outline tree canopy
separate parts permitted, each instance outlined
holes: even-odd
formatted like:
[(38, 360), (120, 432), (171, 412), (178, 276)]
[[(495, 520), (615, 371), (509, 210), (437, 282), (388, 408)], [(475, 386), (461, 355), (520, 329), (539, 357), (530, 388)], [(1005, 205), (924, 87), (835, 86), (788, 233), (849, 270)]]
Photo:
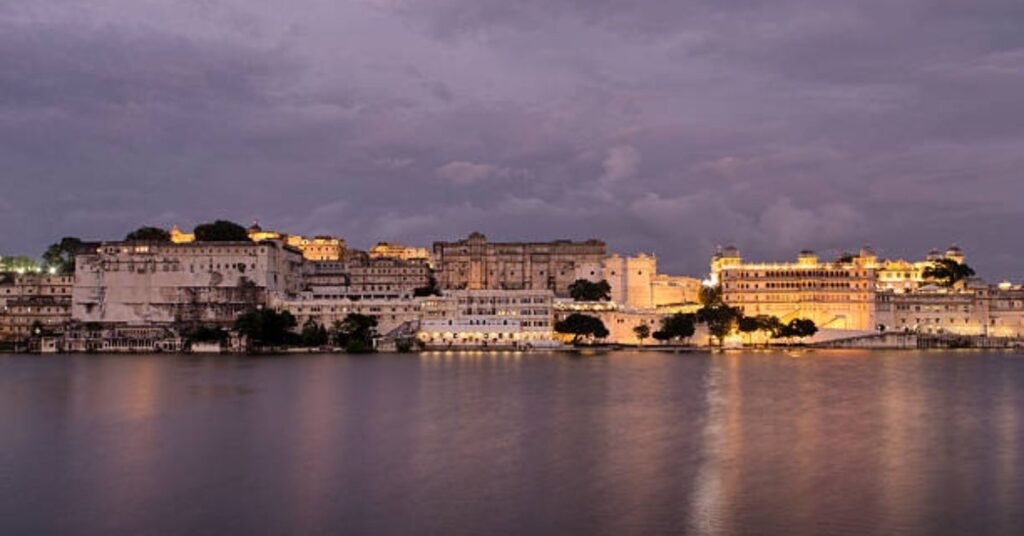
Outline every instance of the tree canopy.
[(651, 335), (651, 330), (647, 323), (641, 323), (633, 327), (633, 332), (638, 340), (639, 344), (643, 345), (643, 341)]
[(944, 258), (933, 261), (932, 265), (926, 267), (922, 274), (924, 278), (936, 280), (940, 284), (947, 287), (951, 287), (964, 280), (974, 276), (976, 272), (969, 266), (953, 259)]
[(278, 311), (271, 309), (254, 309), (240, 315), (234, 323), (234, 328), (249, 339), (250, 343), (256, 346), (279, 346), (291, 343), (294, 337), (290, 330), (296, 327), (297, 323), (293, 315), (287, 311)]
[(709, 334), (720, 342), (721, 344), (742, 316), (741, 310), (737, 308), (729, 306), (720, 302), (716, 305), (706, 305), (697, 311), (697, 319), (707, 326)]
[(568, 287), (571, 298), (576, 301), (607, 301), (611, 299), (611, 288), (609, 284), (605, 279), (598, 282), (594, 282), (584, 279), (578, 279)]
[(75, 269), (75, 255), (81, 250), (83, 243), (79, 238), (73, 237), (64, 237), (60, 241), (49, 246), (42, 256), (45, 266), (51, 268), (58, 272), (64, 274), (73, 273)]
[(784, 325), (782, 329), (777, 333), (776, 337), (793, 338), (791, 337), (800, 338), (810, 337), (817, 333), (818, 329), (816, 325), (812, 320), (797, 318)]
[(325, 327), (316, 322), (314, 318), (310, 317), (303, 325), (302, 330), (300, 334), (302, 345), (308, 347), (317, 347), (325, 345), (328, 341), (328, 334)]
[(653, 337), (657, 340), (662, 342), (677, 341), (689, 338), (695, 333), (695, 320), (693, 314), (675, 313), (671, 315), (661, 318), (661, 324), (659, 329), (653, 333)]
[(245, 227), (233, 222), (224, 220), (218, 220), (211, 223), (204, 223), (195, 227), (194, 232), (197, 241), (212, 242), (245, 241), (249, 241), (248, 232)]
[(344, 347), (348, 353), (365, 353), (374, 351), (374, 341), (378, 336), (377, 328), (378, 322), (376, 317), (354, 313), (350, 313), (341, 321), (335, 322), (331, 334), (336, 345)]
[(715, 307), (723, 304), (722, 291), (721, 286), (701, 286), (698, 296), (699, 303), (705, 307)]
[(165, 242), (170, 242), (170, 233), (164, 229), (148, 226), (141, 227), (127, 234), (125, 238), (126, 241), (142, 241)]
[(578, 344), (582, 338), (604, 338), (608, 336), (609, 332), (603, 323), (599, 318), (578, 313), (573, 313), (561, 321), (556, 323), (554, 327), (556, 332), (560, 333), (573, 335), (573, 345)]
[(0, 257), (0, 272), (27, 271), (35, 271), (39, 269), (38, 263), (33, 259), (26, 256), (9, 256), (7, 257)]

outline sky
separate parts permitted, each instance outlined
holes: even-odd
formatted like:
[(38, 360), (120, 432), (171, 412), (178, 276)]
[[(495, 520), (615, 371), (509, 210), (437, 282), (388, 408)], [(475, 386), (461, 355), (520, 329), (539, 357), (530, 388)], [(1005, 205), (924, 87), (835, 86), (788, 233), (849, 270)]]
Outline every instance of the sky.
[(703, 275), (716, 245), (734, 244), (751, 260), (785, 260), (808, 248), (827, 256), (871, 244), (882, 256), (921, 259), (930, 249), (959, 244), (979, 274), (993, 280), (1024, 277), (1024, 2), (1017, 0), (240, 0), (0, 0), (0, 254), (38, 253), (62, 236), (114, 240), (140, 225), (182, 226), (223, 218), (293, 233), (338, 235), (363, 249), (382, 239), (426, 246), (481, 231), (493, 240), (605, 239), (613, 252), (656, 252), (662, 272)]

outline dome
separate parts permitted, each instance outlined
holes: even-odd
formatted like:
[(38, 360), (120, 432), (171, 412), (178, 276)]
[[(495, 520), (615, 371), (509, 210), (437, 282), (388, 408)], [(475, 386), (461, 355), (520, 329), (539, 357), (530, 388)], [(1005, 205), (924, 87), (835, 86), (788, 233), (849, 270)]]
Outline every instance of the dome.
[(728, 258), (740, 258), (740, 252), (738, 248), (732, 245), (729, 245), (719, 249), (718, 256)]

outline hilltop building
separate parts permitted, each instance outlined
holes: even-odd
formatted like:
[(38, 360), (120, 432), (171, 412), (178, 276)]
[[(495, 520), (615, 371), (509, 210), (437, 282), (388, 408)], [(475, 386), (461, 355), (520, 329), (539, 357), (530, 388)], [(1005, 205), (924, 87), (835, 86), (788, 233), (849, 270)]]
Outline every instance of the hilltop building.
[[(317, 236), (310, 238), (300, 235), (287, 234), (263, 229), (257, 221), (246, 229), (249, 239), (254, 242), (270, 240), (282, 241), (288, 245), (299, 250), (305, 259), (313, 261), (340, 261), (345, 257), (346, 249), (346, 243), (344, 239), (328, 236)], [(197, 242), (194, 233), (183, 233), (176, 224), (169, 231), (171, 242), (175, 244), (187, 244)]]
[(369, 257), (374, 259), (381, 258), (390, 258), (408, 261), (415, 260), (427, 262), (428, 264), (432, 264), (431, 253), (425, 248), (408, 246), (401, 244), (389, 242), (379, 242), (369, 250)]
[(598, 267), (607, 254), (606, 244), (598, 239), (579, 242), (560, 240), (549, 242), (521, 242), (499, 243), (488, 242), (482, 233), (473, 233), (466, 238), (453, 242), (434, 242), (433, 253), (438, 283), (442, 288), (456, 290), (551, 290), (557, 296), (568, 296), (568, 287), (576, 280), (583, 267)]

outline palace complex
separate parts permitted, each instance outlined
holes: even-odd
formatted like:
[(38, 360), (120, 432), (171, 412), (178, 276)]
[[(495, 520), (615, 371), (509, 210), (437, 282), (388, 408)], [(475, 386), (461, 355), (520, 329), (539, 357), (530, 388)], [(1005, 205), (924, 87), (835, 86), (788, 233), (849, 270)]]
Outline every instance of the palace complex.
[[(798, 319), (813, 320), (820, 340), (884, 333), (902, 333), (997, 338), (1024, 337), (1024, 288), (1007, 283), (993, 286), (971, 276), (951, 283), (936, 279), (929, 268), (944, 263), (964, 264), (965, 256), (958, 247), (932, 252), (922, 260), (881, 259), (870, 247), (829, 260), (805, 250), (790, 262), (748, 261), (733, 247), (720, 248), (711, 259), (707, 279), (660, 273), (656, 255), (643, 253), (627, 256), (609, 252), (603, 241), (491, 242), (478, 232), (456, 241), (436, 241), (431, 249), (380, 241), (367, 252), (348, 248), (344, 239), (322, 236), (310, 238), (268, 231), (255, 224), (247, 229), (249, 241), (205, 242), (172, 227), (169, 241), (117, 241), (85, 244), (74, 253), (74, 273), (0, 272), (0, 344), (45, 338), (53, 349), (109, 351), (179, 350), (186, 347), (182, 334), (203, 326), (230, 329), (241, 312), (264, 308), (288, 311), (300, 325), (334, 326), (353, 313), (376, 318), (381, 341), (409, 339), (426, 348), (538, 348), (561, 344), (553, 325), (577, 312), (599, 318), (609, 331), (608, 343), (637, 344), (637, 325), (653, 333), (668, 314), (698, 312), (703, 286), (719, 286), (722, 301), (749, 316), (777, 317), (783, 323)], [(572, 297), (571, 285), (578, 280), (607, 284), (608, 300), (580, 301)]]

